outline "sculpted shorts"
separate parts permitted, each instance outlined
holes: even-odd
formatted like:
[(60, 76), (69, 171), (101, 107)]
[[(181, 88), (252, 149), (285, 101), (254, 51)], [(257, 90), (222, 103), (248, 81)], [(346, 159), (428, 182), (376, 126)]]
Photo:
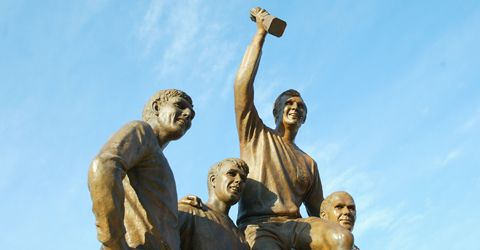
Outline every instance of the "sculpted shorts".
[(239, 228), (244, 230), (246, 239), (253, 250), (260, 249), (264, 250), (273, 248), (289, 250), (295, 248), (297, 236), (310, 225), (310, 221), (320, 219), (316, 217), (302, 218), (295, 218), (295, 219), (283, 217), (255, 217), (255, 219), (250, 218), (247, 223), (242, 223)]

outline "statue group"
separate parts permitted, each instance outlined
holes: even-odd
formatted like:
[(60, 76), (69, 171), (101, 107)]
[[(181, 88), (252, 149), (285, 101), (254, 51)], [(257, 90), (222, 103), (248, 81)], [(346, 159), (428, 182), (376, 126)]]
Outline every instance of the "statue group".
[[(356, 217), (356, 210), (353, 198), (346, 191), (335, 192), (324, 199), (322, 185), (316, 162), (295, 144), (296, 135), (307, 117), (307, 107), (299, 93), (292, 89), (283, 92), (274, 102), (273, 114), (275, 122), (275, 129), (266, 126), (260, 118), (254, 103), (254, 81), (260, 61), (263, 44), (268, 33), (281, 37), (286, 24), (263, 9), (255, 8), (251, 11), (251, 17), (257, 24), (257, 30), (246, 51), (236, 76), (234, 86), (235, 112), (241, 159), (228, 158), (213, 165), (207, 175), (209, 199), (205, 204), (198, 197), (190, 195), (177, 201), (176, 185), (172, 171), (163, 151), (171, 141), (180, 139), (189, 129), (195, 115), (192, 99), (185, 93), (179, 90), (163, 90), (158, 92), (148, 101), (143, 110), (142, 121), (133, 121), (126, 124), (110, 137), (95, 157), (89, 169), (88, 182), (92, 200), (98, 239), (102, 244), (101, 249), (144, 249), (148, 250), (229, 249), (236, 250), (265, 249), (356, 249), (352, 232)], [(230, 207), (239, 202), (237, 225), (228, 216)], [(302, 219), (299, 209), (303, 203), (309, 216)]]

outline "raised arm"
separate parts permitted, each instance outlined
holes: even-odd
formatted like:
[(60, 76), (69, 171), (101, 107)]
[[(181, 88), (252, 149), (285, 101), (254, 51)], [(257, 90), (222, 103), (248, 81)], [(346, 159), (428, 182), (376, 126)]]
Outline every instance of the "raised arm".
[(256, 16), (257, 27), (257, 31), (254, 36), (244, 55), (243, 59), (237, 72), (234, 85), (235, 105), (235, 111), (237, 123), (239, 134), (242, 127), (242, 122), (253, 109), (254, 108), (253, 99), (254, 99), (253, 84), (260, 60), (263, 45), (267, 32), (263, 25), (263, 21), (266, 14), (269, 14), (265, 10), (261, 9)]

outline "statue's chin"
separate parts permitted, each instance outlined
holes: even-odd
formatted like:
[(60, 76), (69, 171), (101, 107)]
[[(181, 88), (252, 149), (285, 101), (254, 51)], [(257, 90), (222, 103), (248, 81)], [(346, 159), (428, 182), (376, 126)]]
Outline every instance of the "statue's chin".
[(346, 222), (342, 222), (341, 225), (345, 227), (347, 230), (352, 231), (353, 227), (350, 223)]

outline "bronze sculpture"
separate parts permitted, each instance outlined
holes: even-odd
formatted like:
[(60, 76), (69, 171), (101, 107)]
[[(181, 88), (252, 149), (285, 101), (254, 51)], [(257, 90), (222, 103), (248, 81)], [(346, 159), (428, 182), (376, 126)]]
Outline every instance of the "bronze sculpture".
[(265, 11), (261, 12), (260, 13), (261, 9), (262, 8), (256, 7), (250, 11), (250, 17), (252, 21), (256, 22), (256, 16), (260, 14), (263, 19), (262, 23), (264, 28), (268, 33), (273, 35), (277, 37), (281, 37), (283, 34), (286, 27), (286, 22), (272, 15)]
[[(281, 94), (275, 102), (273, 111), (276, 127), (272, 129), (266, 126), (260, 118), (253, 102), (254, 98), (253, 84), (260, 60), (261, 51), (267, 32), (263, 24), (263, 19), (268, 13), (262, 9), (256, 14), (257, 31), (246, 51), (237, 73), (234, 86), (236, 123), (239, 137), (241, 158), (246, 161), (250, 168), (250, 175), (247, 181), (244, 193), (239, 203), (239, 213), (237, 221), (239, 228), (244, 229), (246, 238), (252, 249), (351, 249), (353, 245), (353, 235), (347, 230), (338, 224), (320, 218), (320, 206), (323, 199), (322, 186), (317, 166), (314, 160), (300, 149), (295, 143), (295, 138), (301, 126), (305, 122), (307, 109), (299, 93), (294, 90), (288, 90)], [(301, 219), (299, 208), (303, 202), (310, 217)]]
[[(185, 250), (191, 250), (200, 249), (205, 250), (210, 249), (215, 250), (219, 249), (242, 250), (248, 250), (249, 248), (242, 231), (238, 229), (228, 215), (231, 206), (237, 203), (243, 192), (248, 172), (248, 166), (243, 160), (234, 158), (229, 158), (213, 165), (210, 169), (207, 180), (209, 195), (209, 199), (207, 203), (201, 204), (201, 200), (194, 196), (187, 196), (179, 201), (179, 229), (181, 241), (180, 249)], [(194, 207), (198, 204), (200, 207)]]
[[(349, 193), (342, 191), (337, 191), (325, 198), (321, 205), (321, 210), (320, 214), (321, 218), (332, 221), (338, 223), (344, 227), (352, 233), (356, 219), (356, 206), (353, 197)], [(358, 246), (354, 246), (354, 250), (359, 250)]]
[(189, 129), (194, 115), (192, 99), (185, 93), (178, 90), (163, 90), (156, 93), (146, 104), (143, 111), (142, 121), (133, 121), (126, 124), (110, 137), (95, 157), (90, 166), (88, 176), (88, 184), (93, 204), (93, 211), (96, 217), (97, 235), (98, 240), (103, 243), (102, 248), (115, 250), (126, 249), (178, 249), (180, 244), (177, 226), (177, 196), (174, 176), (163, 151), (170, 141), (180, 139)]

